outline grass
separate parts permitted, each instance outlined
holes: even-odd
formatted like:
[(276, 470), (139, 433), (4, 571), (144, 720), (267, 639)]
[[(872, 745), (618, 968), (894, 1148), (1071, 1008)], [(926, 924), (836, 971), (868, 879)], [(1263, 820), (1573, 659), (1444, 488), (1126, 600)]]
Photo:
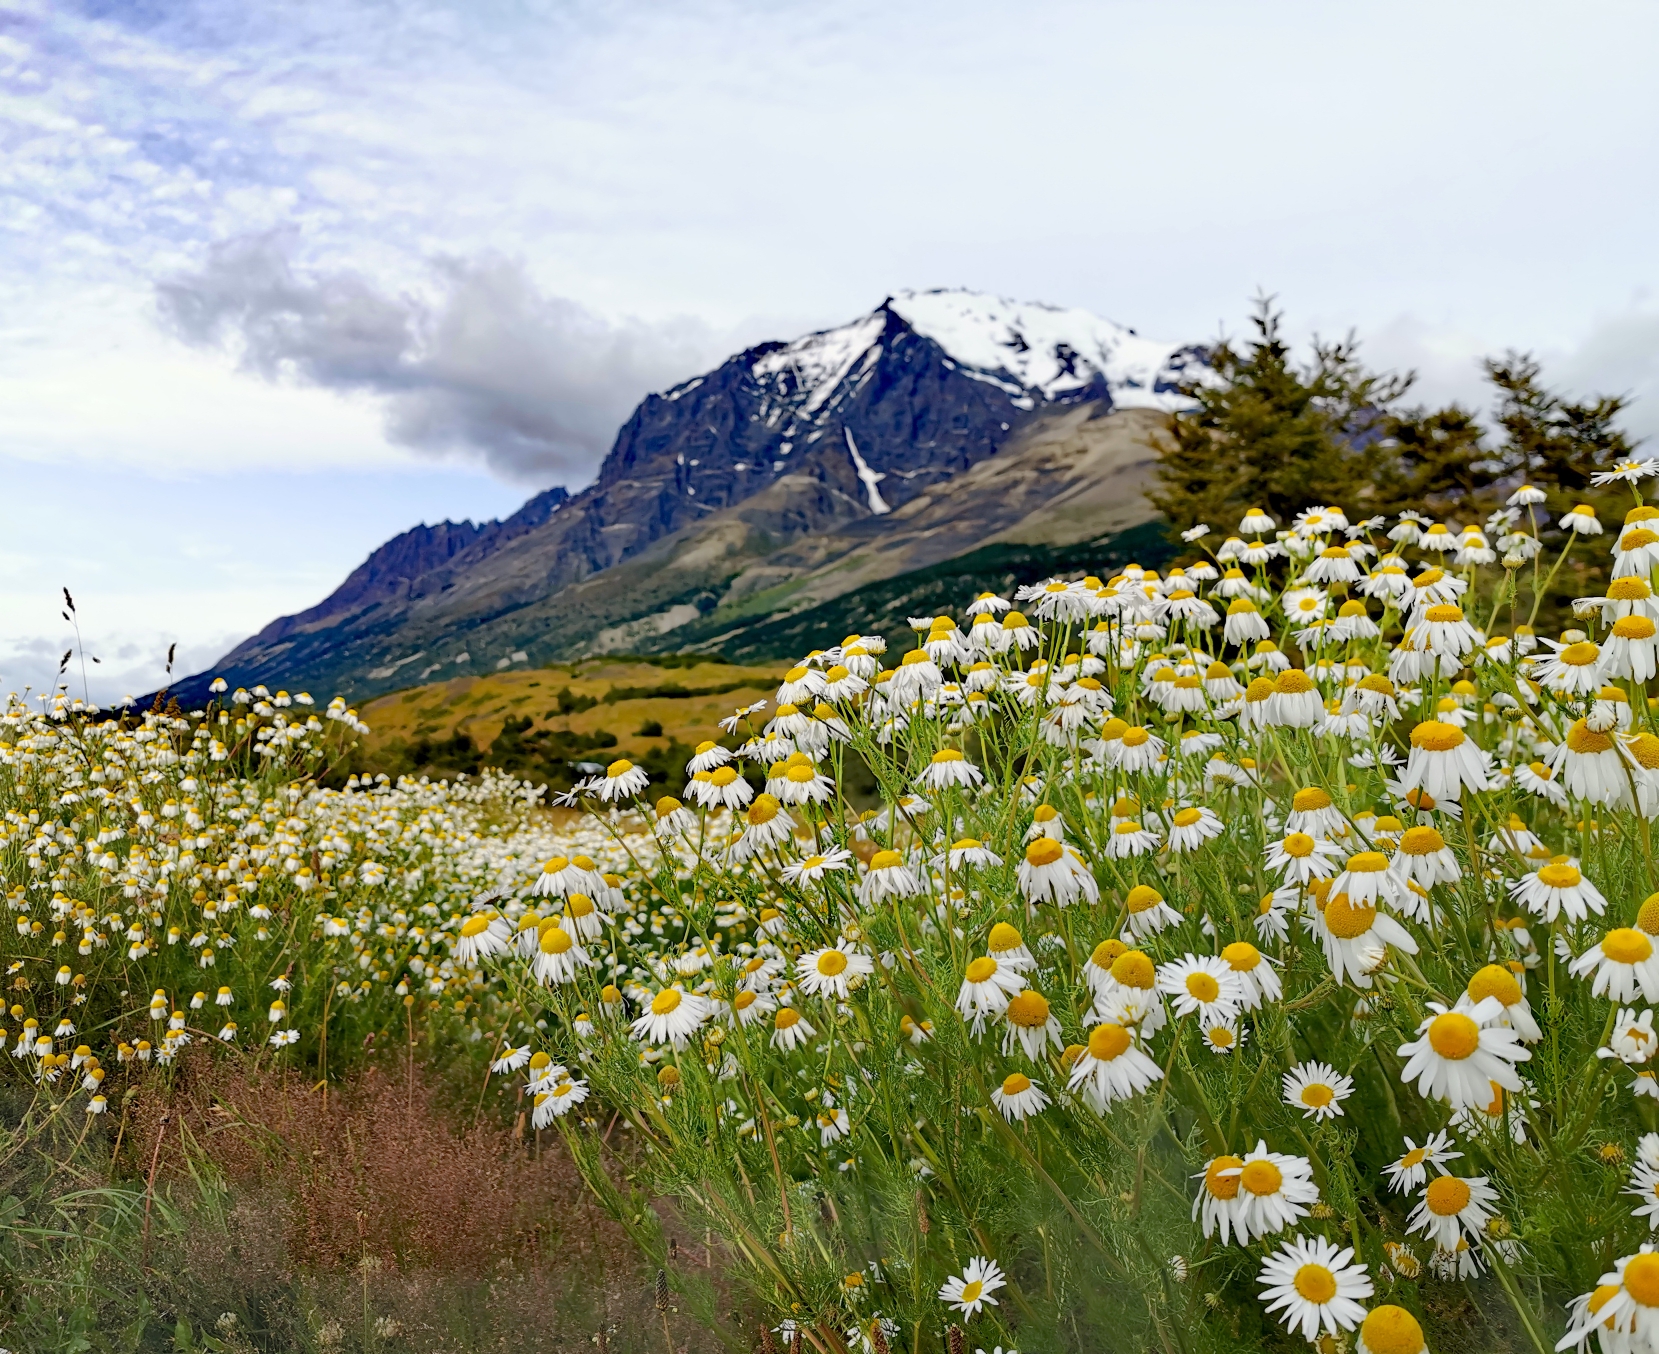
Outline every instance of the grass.
[(487, 762), (562, 788), (571, 778), (570, 762), (605, 762), (624, 756), (654, 770), (704, 741), (723, 737), (718, 722), (736, 705), (773, 697), (782, 669), (771, 665), (735, 665), (697, 654), (644, 658), (626, 655), (591, 659), (537, 670), (459, 678), (380, 696), (360, 712), (370, 728), (349, 769), (440, 774), (475, 772)]

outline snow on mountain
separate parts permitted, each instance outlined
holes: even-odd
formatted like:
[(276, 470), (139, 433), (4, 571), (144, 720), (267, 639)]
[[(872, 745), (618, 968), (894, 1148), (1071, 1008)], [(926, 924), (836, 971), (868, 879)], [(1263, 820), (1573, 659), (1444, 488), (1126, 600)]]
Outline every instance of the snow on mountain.
[[(786, 415), (809, 423), (822, 407), (868, 371), (880, 357), (883, 337), (891, 337), (884, 312), (897, 317), (913, 332), (936, 343), (966, 376), (1002, 388), (1022, 409), (1079, 396), (1101, 379), (1115, 407), (1174, 409), (1183, 403), (1175, 388), (1196, 359), (1192, 347), (1143, 338), (1133, 330), (1079, 309), (1016, 301), (962, 289), (900, 292), (875, 312), (846, 325), (808, 335), (764, 352), (750, 368), (757, 383), (774, 388), (780, 398), (767, 412), (773, 426)], [(687, 392), (695, 382), (668, 394), (672, 400)]]
[(887, 303), (917, 333), (933, 340), (961, 365), (985, 374), (1000, 375), (1052, 402), (1089, 387), (1096, 372), (1104, 378), (1115, 407), (1174, 409), (1183, 403), (1173, 388), (1188, 366), (1190, 348), (1141, 337), (1135, 331), (1079, 309), (1019, 302), (970, 291), (954, 290), (902, 291)]

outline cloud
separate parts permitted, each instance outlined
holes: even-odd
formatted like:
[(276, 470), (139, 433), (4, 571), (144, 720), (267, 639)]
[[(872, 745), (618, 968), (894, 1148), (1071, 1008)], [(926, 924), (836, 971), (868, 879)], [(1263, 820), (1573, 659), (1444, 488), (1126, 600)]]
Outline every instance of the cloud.
[(1626, 427), (1636, 436), (1649, 440), (1646, 454), (1655, 454), (1651, 442), (1659, 438), (1659, 311), (1646, 306), (1598, 320), (1584, 340), (1560, 365), (1561, 379), (1571, 390), (1624, 395), (1632, 401), (1624, 417)]
[(1362, 358), (1375, 368), (1417, 373), (1411, 399), (1430, 406), (1455, 401), (1479, 411), (1489, 411), (1494, 393), (1483, 377), (1482, 357), (1499, 355), (1511, 345), (1530, 352), (1541, 363), (1543, 384), (1568, 399), (1586, 401), (1601, 395), (1623, 395), (1629, 402), (1619, 422), (1634, 439), (1659, 440), (1659, 310), (1640, 303), (1594, 320), (1581, 337), (1572, 343), (1536, 346), (1493, 344), (1455, 326), (1430, 324), (1413, 315), (1399, 315), (1363, 338)]
[[(222, 632), (188, 643), (164, 632), (150, 631), (108, 637), (109, 645), (88, 634), (84, 659), (71, 630), (51, 635), (23, 635), (0, 641), (0, 691), (43, 693), (63, 683), (74, 696), (86, 695), (95, 703), (109, 708), (127, 696), (155, 690), (168, 680), (166, 658), (169, 646), (176, 644), (172, 678), (206, 669), (241, 636)], [(59, 670), (64, 653), (72, 652), (67, 668)]]
[(273, 381), (295, 381), (337, 391), (368, 394), (381, 400), (387, 437), (403, 446), (441, 456), (477, 456), (499, 477), (526, 484), (581, 483), (591, 476), (625, 418), (643, 396), (692, 375), (723, 355), (710, 328), (695, 320), (611, 322), (569, 299), (543, 293), (521, 262), (497, 254), (435, 260), (424, 288), (395, 294), (354, 271), (305, 269), (295, 264), (296, 233), (280, 230), (228, 239), (212, 247), (200, 267), (162, 280), (155, 289), (164, 324), (189, 344), (230, 350), (244, 369)]

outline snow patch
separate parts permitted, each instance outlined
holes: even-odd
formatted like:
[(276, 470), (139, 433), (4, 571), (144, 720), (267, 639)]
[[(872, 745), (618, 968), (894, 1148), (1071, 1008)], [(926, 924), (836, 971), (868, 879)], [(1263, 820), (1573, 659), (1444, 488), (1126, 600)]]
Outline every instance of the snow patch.
[(804, 393), (807, 397), (796, 413), (809, 417), (827, 401), (861, 359), (869, 353), (885, 327), (885, 319), (878, 313), (873, 313), (848, 325), (806, 336), (761, 357), (753, 366), (752, 373), (757, 380), (793, 375), (797, 394)]
[(877, 488), (878, 483), (885, 478), (885, 474), (873, 470), (862, 457), (858, 450), (851, 429), (844, 427), (845, 440), (859, 478), (866, 488), (870, 510), (875, 515), (887, 515), (891, 510)]

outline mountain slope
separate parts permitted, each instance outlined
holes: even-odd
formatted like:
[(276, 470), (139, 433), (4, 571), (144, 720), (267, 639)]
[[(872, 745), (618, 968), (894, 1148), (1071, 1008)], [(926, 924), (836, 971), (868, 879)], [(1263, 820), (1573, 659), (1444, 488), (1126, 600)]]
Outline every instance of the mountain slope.
[[(283, 683), (361, 698), (412, 682), (632, 647), (676, 647), (740, 617), (735, 608), (782, 585), (824, 574), (796, 589), (805, 601), (935, 561), (1019, 525), (1013, 507), (1049, 512), (1031, 484), (1058, 473), (1073, 497), (1132, 462), (1146, 463), (1145, 429), (1179, 400), (1176, 387), (1204, 361), (1200, 350), (1153, 342), (1089, 314), (954, 291), (900, 294), (852, 323), (791, 342), (762, 344), (637, 406), (590, 487), (573, 496), (551, 489), (502, 522), (419, 527), (381, 547), (323, 604), (272, 623), (214, 666), (234, 685)], [(1010, 448), (1051, 447), (1010, 480), (962, 478)], [(1135, 430), (1105, 462), (1088, 449), (1107, 425)], [(1145, 517), (1137, 486), (1124, 482), (1103, 492)], [(175, 689), (187, 702), (205, 695), (206, 672)]]

